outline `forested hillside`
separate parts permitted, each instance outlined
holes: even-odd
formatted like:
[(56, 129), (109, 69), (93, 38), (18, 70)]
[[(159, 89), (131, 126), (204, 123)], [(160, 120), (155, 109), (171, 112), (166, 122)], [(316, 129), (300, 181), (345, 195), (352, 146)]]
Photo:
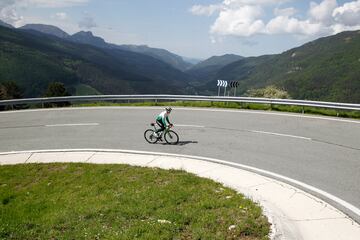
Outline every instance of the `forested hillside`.
[(352, 31), (350, 32), (344, 32), (333, 36), (322, 38), (304, 45), (300, 47), (292, 49), (281, 54), (249, 58), (246, 58), (226, 66), (219, 71), (203, 89), (208, 89), (211, 87), (216, 90), (213, 85), (216, 79), (235, 80), (240, 81), (239, 94), (243, 94), (250, 89), (274, 85), (287, 91), (292, 98), (299, 99), (360, 103), (360, 31)]
[(191, 91), (187, 84), (188, 76), (182, 72), (159, 60), (142, 54), (120, 50), (110, 50), (102, 49), (88, 45), (75, 43), (44, 34), (0, 27), (0, 82), (14, 81), (23, 89), (25, 97), (35, 97), (42, 96), (51, 82), (63, 82), (71, 94), (80, 84), (88, 86), (104, 94), (162, 93), (183, 93)]
[(214, 78), (219, 70), (225, 66), (232, 63), (244, 58), (240, 56), (232, 54), (224, 54), (226, 55), (218, 56), (214, 56), (200, 62), (192, 67), (185, 72), (191, 75), (194, 80), (193, 84), (196, 85), (200, 85), (207, 81), (209, 79), (210, 79)]

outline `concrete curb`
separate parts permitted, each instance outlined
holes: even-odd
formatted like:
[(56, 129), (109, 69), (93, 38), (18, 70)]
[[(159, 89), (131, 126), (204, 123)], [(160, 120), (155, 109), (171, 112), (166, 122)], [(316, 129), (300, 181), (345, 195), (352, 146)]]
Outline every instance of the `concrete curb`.
[(271, 239), (288, 239), (345, 240), (360, 239), (360, 225), (332, 206), (327, 203), (308, 193), (287, 184), (271, 178), (263, 176), (253, 172), (237, 168), (230, 163), (220, 160), (180, 155), (136, 151), (118, 150), (84, 149), (80, 150), (53, 150), (31, 151), (0, 153), (0, 165), (6, 165), (30, 163), (76, 162), (99, 164), (128, 164), (136, 166), (151, 167), (157, 167), (165, 169), (179, 169), (196, 174), (201, 177), (209, 178), (221, 183), (238, 191), (257, 202), (263, 207), (265, 214), (273, 225)]

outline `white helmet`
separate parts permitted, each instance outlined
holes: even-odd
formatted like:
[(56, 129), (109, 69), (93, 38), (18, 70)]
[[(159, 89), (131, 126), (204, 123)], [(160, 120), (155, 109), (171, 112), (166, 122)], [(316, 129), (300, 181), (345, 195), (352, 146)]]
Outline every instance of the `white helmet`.
[(172, 110), (172, 108), (171, 107), (167, 107), (164, 109), (168, 112), (171, 112)]

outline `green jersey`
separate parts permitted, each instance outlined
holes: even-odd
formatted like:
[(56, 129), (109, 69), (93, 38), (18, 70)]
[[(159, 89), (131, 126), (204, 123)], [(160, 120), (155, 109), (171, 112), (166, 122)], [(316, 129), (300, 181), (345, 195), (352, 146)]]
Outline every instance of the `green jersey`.
[(167, 112), (165, 111), (161, 112), (156, 118), (156, 120), (161, 122), (163, 123), (166, 128), (168, 124), (167, 123), (171, 124), (170, 123)]

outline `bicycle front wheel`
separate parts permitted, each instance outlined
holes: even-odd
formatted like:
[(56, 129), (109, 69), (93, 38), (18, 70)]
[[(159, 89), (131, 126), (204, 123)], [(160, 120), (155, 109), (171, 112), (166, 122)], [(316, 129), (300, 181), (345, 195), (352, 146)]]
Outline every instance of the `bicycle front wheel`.
[(171, 130), (170, 130), (166, 132), (164, 136), (165, 141), (169, 144), (175, 145), (176, 144), (179, 142), (179, 137), (177, 133)]
[(148, 143), (155, 144), (158, 140), (159, 139), (155, 136), (154, 135), (155, 132), (153, 131), (155, 130), (149, 129), (144, 132), (144, 137), (145, 139)]

